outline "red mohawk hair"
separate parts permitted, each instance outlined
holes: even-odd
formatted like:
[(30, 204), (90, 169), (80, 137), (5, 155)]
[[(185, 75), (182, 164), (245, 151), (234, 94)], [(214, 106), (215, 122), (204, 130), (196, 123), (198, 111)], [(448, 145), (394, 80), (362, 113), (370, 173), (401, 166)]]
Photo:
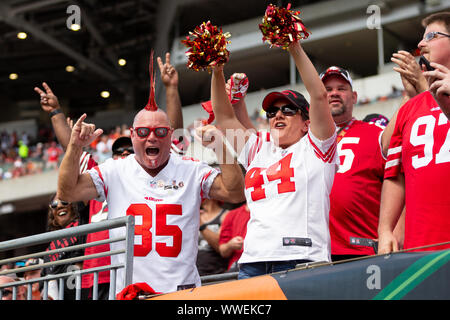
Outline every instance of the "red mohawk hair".
[(153, 68), (153, 55), (154, 53), (152, 49), (150, 56), (149, 66), (150, 82), (150, 90), (149, 99), (144, 109), (150, 111), (155, 111), (159, 108), (158, 107), (155, 100), (155, 82)]

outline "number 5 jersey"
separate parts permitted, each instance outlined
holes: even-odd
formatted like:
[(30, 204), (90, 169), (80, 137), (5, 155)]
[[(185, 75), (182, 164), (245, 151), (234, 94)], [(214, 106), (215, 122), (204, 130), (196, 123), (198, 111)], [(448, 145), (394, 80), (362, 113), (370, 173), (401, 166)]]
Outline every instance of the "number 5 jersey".
[[(405, 177), (405, 204), (406, 208), (405, 223), (405, 232), (404, 249), (450, 241), (450, 123), (439, 107), (431, 93), (427, 91), (411, 99), (399, 110), (394, 131), (390, 143), (385, 170), (385, 179), (394, 177), (403, 172)], [(440, 250), (450, 247), (450, 245), (430, 248), (434, 250)]]
[(338, 163), (336, 153), (336, 134), (324, 141), (320, 141), (310, 132), (294, 144), (285, 149), (278, 147), (269, 132), (259, 132), (250, 136), (239, 158), (240, 163), (247, 169), (245, 180), (245, 193), (250, 213), (250, 219), (247, 226), (247, 232), (244, 242), (244, 251), (238, 263), (246, 263), (268, 261), (282, 261), (304, 259), (316, 261), (330, 261), (329, 206), (329, 197)]
[[(201, 199), (208, 196), (211, 185), (219, 172), (204, 163), (171, 154), (168, 164), (154, 177), (148, 174), (139, 164), (133, 155), (117, 160), (109, 159), (102, 164), (88, 171), (92, 178), (99, 195), (97, 200), (102, 201), (106, 199), (109, 207), (108, 220), (132, 214), (135, 218), (134, 258), (133, 263), (133, 278), (132, 283), (145, 282), (157, 292), (170, 292), (200, 285), (200, 279), (196, 266), (196, 260), (198, 245), (199, 211)], [(116, 293), (121, 291), (124, 286), (124, 270), (118, 268)], [(110, 229), (110, 238), (125, 236), (124, 228)], [(110, 258), (112, 263), (123, 263), (125, 259), (124, 255), (114, 255)], [(111, 250), (122, 249), (124, 245), (122, 241), (111, 244)]]

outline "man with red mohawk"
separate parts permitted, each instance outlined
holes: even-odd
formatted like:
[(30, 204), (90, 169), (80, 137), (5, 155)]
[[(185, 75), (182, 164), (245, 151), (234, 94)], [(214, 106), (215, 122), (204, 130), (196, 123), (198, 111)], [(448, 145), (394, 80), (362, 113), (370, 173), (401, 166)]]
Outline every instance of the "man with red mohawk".
[[(59, 170), (58, 185), (58, 197), (67, 201), (89, 200), (95, 198), (100, 201), (107, 200), (109, 207), (109, 220), (126, 215), (133, 215), (136, 219), (133, 271), (133, 283), (145, 282), (157, 292), (168, 292), (200, 286), (200, 278), (196, 266), (196, 259), (198, 247), (199, 211), (202, 198), (211, 198), (227, 202), (238, 203), (244, 200), (244, 180), (240, 167), (228, 152), (219, 131), (212, 125), (199, 128), (197, 134), (204, 137), (203, 145), (214, 148), (217, 154), (224, 155), (233, 160), (220, 164), (220, 171), (213, 168), (202, 162), (185, 158), (170, 152), (172, 130), (167, 114), (159, 108), (154, 100), (154, 86), (152, 69), (150, 69), (151, 79), (150, 97), (146, 107), (136, 114), (131, 130), (131, 138), (135, 153), (126, 158), (113, 161), (109, 160), (83, 174), (79, 175), (79, 160), (83, 147), (88, 145), (102, 133), (102, 129), (96, 129), (95, 125), (84, 123), (86, 115), (82, 115), (74, 125), (67, 150)], [(124, 288), (124, 271), (120, 268), (117, 272), (117, 282), (116, 293)], [(123, 228), (110, 229), (110, 238), (124, 236)], [(111, 256), (112, 264), (123, 263), (124, 257), (117, 255)], [(122, 243), (112, 243), (111, 251), (123, 247)]]

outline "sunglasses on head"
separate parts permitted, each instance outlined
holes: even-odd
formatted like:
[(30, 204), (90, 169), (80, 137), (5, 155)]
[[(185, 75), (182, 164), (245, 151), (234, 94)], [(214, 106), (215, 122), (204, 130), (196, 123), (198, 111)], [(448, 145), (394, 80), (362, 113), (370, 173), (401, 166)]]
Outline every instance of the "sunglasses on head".
[(141, 138), (145, 138), (149, 136), (151, 133), (153, 131), (158, 138), (163, 138), (167, 136), (169, 132), (170, 128), (168, 127), (156, 127), (152, 128), (148, 127), (137, 127), (133, 129), (136, 132), (137, 136)]
[(278, 111), (281, 110), (282, 114), (288, 116), (293, 116), (300, 110), (298, 107), (291, 105), (284, 105), (286, 106), (277, 107), (273, 106), (269, 107), (266, 111), (266, 117), (269, 119), (275, 117)]
[(69, 204), (69, 202), (61, 200), (53, 200), (49, 205), (50, 208), (52, 209), (56, 209), (58, 206), (58, 202), (61, 203), (62, 206), (68, 206)]
[(116, 155), (121, 155), (125, 152), (129, 152), (127, 153), (132, 154), (134, 153), (134, 151), (133, 147), (123, 147), (116, 149), (113, 154)]
[(344, 77), (348, 79), (350, 76), (347, 70), (340, 68), (331, 68), (322, 72), (319, 77), (321, 78), (326, 74), (329, 72), (336, 71), (343, 75)]

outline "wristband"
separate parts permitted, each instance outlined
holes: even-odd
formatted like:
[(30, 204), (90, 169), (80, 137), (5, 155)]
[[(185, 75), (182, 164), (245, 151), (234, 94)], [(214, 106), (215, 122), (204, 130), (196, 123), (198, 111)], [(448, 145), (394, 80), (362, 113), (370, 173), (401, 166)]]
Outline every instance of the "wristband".
[(51, 118), (55, 115), (61, 113), (62, 113), (61, 109), (56, 109), (50, 112), (50, 118)]
[(204, 224), (199, 227), (199, 231), (202, 232), (204, 230), (206, 230), (204, 229), (208, 226), (205, 224)]

